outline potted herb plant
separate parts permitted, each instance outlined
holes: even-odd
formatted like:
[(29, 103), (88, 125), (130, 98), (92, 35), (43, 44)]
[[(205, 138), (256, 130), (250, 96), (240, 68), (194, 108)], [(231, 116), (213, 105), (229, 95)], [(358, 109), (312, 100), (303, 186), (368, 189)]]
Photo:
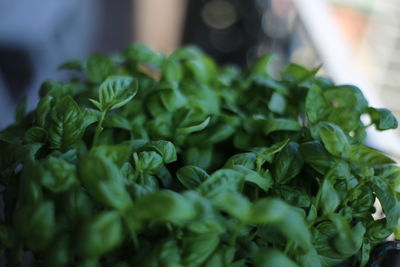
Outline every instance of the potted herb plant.
[[(1, 250), (3, 259), (10, 265), (19, 265), (22, 252), (30, 252), (37, 266), (331, 266), (345, 262), (364, 266), (368, 261), (371, 249), (394, 231), (400, 214), (395, 188), (398, 182), (399, 168), (390, 157), (363, 144), (367, 127), (374, 125), (378, 131), (397, 128), (397, 121), (389, 110), (369, 107), (360, 89), (351, 85), (336, 85), (329, 79), (316, 76), (318, 69), (309, 70), (296, 64), (287, 65), (278, 78), (267, 72), (270, 57), (262, 57), (250, 68), (221, 67), (195, 47), (181, 48), (167, 57), (140, 45), (134, 45), (111, 57), (95, 54), (85, 61), (70, 61), (60, 68), (79, 71), (85, 74), (68, 82), (46, 81), (40, 90), (40, 100), (35, 110), (26, 113), (23, 103), (18, 107), (15, 124), (0, 132), (0, 179), (4, 209), (0, 227)], [(372, 218), (376, 198), (380, 201), (386, 217), (377, 221)], [(372, 122), (367, 126), (359, 119), (363, 115), (369, 116)]]

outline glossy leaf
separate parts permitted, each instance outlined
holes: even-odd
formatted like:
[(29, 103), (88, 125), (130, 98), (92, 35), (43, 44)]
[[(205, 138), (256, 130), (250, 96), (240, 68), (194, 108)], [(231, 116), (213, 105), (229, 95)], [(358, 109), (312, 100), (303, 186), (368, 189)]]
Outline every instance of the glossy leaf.
[(177, 171), (176, 175), (180, 182), (188, 189), (193, 189), (197, 187), (205, 181), (209, 176), (204, 170), (196, 166), (186, 166), (181, 168)]
[(309, 90), (305, 101), (305, 107), (308, 120), (312, 123), (316, 123), (316, 122), (324, 120), (327, 115), (329, 112), (330, 107), (328, 101), (327, 101), (322, 93), (322, 91), (317, 85), (313, 85)]
[(156, 141), (151, 141), (143, 146), (142, 149), (148, 149), (153, 150), (160, 154), (162, 156), (164, 163), (169, 163), (173, 162), (177, 160), (177, 153), (174, 144), (168, 141), (160, 140)]
[(273, 132), (278, 131), (300, 131), (301, 127), (298, 122), (288, 119), (268, 119), (265, 121), (265, 125), (263, 131), (264, 134), (267, 135)]
[(395, 163), (395, 161), (382, 153), (372, 148), (362, 145), (353, 145), (350, 149), (349, 154), (351, 159), (357, 162), (358, 162), (372, 166)]
[(386, 216), (387, 224), (388, 228), (392, 228), (396, 226), (400, 217), (400, 207), (397, 198), (392, 194), (387, 194), (393, 190), (389, 185), (389, 184), (382, 179), (378, 177), (373, 177), (373, 189), (382, 206), (384, 212)]
[(129, 102), (136, 94), (138, 89), (134, 79), (128, 76), (110, 76), (100, 85), (99, 90), (99, 99), (98, 101), (90, 99), (93, 105), (101, 111), (107, 111), (119, 108), (123, 106)]
[(60, 102), (55, 105), (51, 112), (50, 123), (48, 130), (48, 135), (50, 146), (53, 149), (65, 150), (69, 148), (76, 143), (80, 139), (84, 132), (83, 123), (84, 119), (81, 111), (78, 105), (71, 96), (65, 96)]
[(319, 125), (319, 130), (320, 136), (324, 145), (328, 152), (335, 156), (346, 156), (350, 147), (349, 143), (348, 138), (341, 129), (337, 126), (333, 124), (325, 122), (321, 122)]
[(373, 123), (375, 124), (377, 129), (380, 130), (384, 130), (393, 129), (397, 128), (398, 124), (397, 120), (390, 110), (382, 108), (381, 109), (369, 108), (368, 111), (369, 114)]
[(282, 149), (274, 160), (274, 163), (272, 171), (272, 175), (276, 183), (286, 183), (295, 177), (299, 173), (301, 169), (303, 164), (303, 160), (300, 155), (299, 150), (299, 145), (293, 142), (289, 142), (284, 149)]
[(324, 214), (328, 214), (333, 213), (340, 203), (339, 197), (338, 196), (330, 180), (326, 179), (324, 179), (321, 189), (321, 196), (320, 203), (321, 203)]

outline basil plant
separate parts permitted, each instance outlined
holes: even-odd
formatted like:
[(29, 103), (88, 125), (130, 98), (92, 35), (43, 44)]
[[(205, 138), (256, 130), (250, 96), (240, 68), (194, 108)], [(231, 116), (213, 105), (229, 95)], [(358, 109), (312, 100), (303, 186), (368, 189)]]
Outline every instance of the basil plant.
[[(366, 266), (372, 249), (395, 231), (400, 215), (397, 187), (399, 183), (400, 169), (389, 156), (364, 144), (367, 127), (374, 127), (380, 131), (397, 128), (397, 121), (389, 110), (370, 107), (359, 88), (351, 85), (338, 85), (327, 78), (316, 76), (317, 70), (290, 63), (277, 77), (267, 72), (271, 57), (262, 57), (251, 67), (243, 69), (232, 66), (218, 66), (215, 61), (195, 47), (185, 47), (167, 56), (140, 45), (134, 45), (113, 56), (94, 54), (84, 61), (70, 61), (60, 67), (76, 77), (67, 82), (45, 81), (40, 90), (40, 100), (34, 110), (27, 112), (23, 101), (18, 107), (14, 124), (0, 132), (0, 184), (3, 207), (0, 218), (0, 253), (2, 260), (11, 266), (18, 266), (24, 256), (29, 255), (36, 266), (155, 266), (203, 266), (207, 267), (278, 266), (327, 267), (346, 262)], [(375, 221), (373, 217), (375, 200), (380, 200), (385, 217)], [(371, 118), (368, 124), (360, 120), (361, 116)]]

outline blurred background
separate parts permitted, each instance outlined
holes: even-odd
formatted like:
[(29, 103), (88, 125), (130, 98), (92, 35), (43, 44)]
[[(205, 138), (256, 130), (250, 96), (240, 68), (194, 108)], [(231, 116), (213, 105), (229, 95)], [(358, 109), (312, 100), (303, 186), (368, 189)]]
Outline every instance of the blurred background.
[[(28, 109), (34, 108), (38, 99), (38, 90), (43, 81), (49, 79), (68, 79), (67, 73), (56, 70), (60, 64), (70, 59), (84, 59), (94, 52), (111, 53), (118, 51), (132, 43), (144, 43), (167, 54), (183, 44), (195, 44), (222, 63), (232, 63), (242, 66), (249, 64), (262, 54), (271, 53), (278, 55), (279, 59), (273, 67), (277, 70), (289, 61), (312, 67), (322, 64), (322, 74), (330, 76), (338, 83), (349, 83), (360, 86), (372, 106), (390, 108), (400, 119), (400, 106), (398, 102), (400, 94), (400, 57), (396, 55), (400, 50), (400, 0), (241, 0), (121, 0), (117, 1), (97, 0), (71, 0), (65, 1), (43, 0), (0, 0), (0, 130), (13, 122), (15, 106), (25, 95), (28, 100)], [(368, 144), (400, 158), (400, 130), (383, 133), (370, 132)]]

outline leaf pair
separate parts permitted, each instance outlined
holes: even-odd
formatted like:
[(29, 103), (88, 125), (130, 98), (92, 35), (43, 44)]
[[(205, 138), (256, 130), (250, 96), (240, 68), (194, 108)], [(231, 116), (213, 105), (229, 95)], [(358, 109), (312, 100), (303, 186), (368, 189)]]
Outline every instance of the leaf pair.
[(137, 91), (137, 82), (132, 77), (126, 76), (111, 76), (106, 79), (99, 87), (99, 93), (98, 100), (90, 99), (91, 103), (102, 112), (105, 112), (122, 107), (126, 104), (136, 95)]

